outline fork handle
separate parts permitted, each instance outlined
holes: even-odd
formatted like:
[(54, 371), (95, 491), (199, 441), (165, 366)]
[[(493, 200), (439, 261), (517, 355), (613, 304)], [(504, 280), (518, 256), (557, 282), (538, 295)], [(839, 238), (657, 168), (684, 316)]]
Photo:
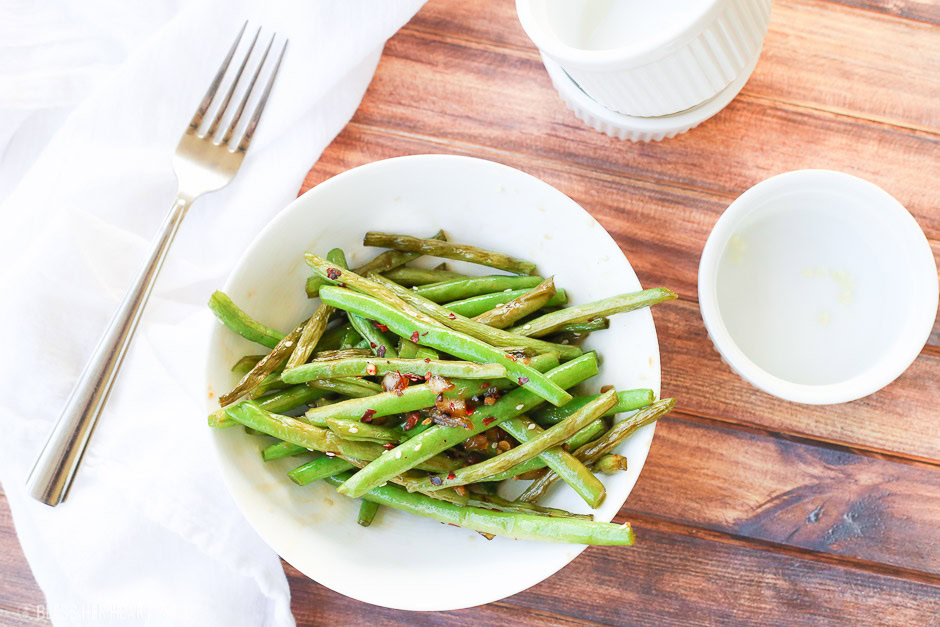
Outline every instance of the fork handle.
[(74, 387), (52, 431), (27, 480), (27, 491), (33, 498), (54, 507), (65, 499), (90, 437), (107, 398), (174, 237), (192, 200), (181, 195), (177, 197), (161, 227), (146, 263), (116, 310)]

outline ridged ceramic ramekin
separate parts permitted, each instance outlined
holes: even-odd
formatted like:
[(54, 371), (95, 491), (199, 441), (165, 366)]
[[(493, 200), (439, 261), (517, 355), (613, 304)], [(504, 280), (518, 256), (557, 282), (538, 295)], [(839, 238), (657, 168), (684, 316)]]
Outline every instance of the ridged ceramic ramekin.
[(714, 97), (738, 78), (760, 51), (770, 18), (771, 0), (682, 0), (677, 3), (659, 3), (625, 4), (625, 0), (516, 0), (517, 11), (523, 28), (545, 57), (554, 61), (593, 99), (608, 109), (632, 116), (650, 117), (668, 115), (692, 108)]

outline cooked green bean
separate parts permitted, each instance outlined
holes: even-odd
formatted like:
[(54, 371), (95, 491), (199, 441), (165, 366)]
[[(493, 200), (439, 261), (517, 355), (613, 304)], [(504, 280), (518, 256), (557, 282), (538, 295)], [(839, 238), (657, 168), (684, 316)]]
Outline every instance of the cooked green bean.
[(402, 438), (401, 433), (393, 428), (356, 421), (340, 420), (333, 418), (325, 418), (326, 426), (341, 438), (352, 441), (367, 441), (382, 444), (389, 442), (398, 443)]
[(508, 331), (522, 335), (533, 337), (543, 336), (553, 332), (566, 325), (586, 322), (592, 319), (635, 310), (678, 298), (674, 291), (665, 288), (655, 288), (616, 296), (583, 305), (568, 307), (545, 315), (512, 328)]
[(406, 359), (415, 359), (419, 348), (418, 344), (406, 338), (400, 338), (398, 352), (399, 358)]
[[(437, 425), (411, 438), (361, 470), (341, 488), (341, 492), (350, 496), (361, 496), (372, 488), (416, 465), (431, 456), (436, 455), (469, 437), (529, 410), (543, 401), (527, 386), (511, 390), (492, 405), (477, 409), (469, 418), (473, 426), (470, 430), (457, 427), (444, 427)], [(598, 373), (595, 354), (588, 353), (557, 367), (545, 374), (547, 378), (560, 387), (570, 387)]]
[(431, 348), (419, 345), (417, 351), (414, 358), (422, 360), (426, 359), (437, 360), (440, 358), (440, 354), (438, 352)]
[(260, 361), (265, 355), (245, 355), (238, 360), (231, 368), (231, 372), (240, 377), (250, 371), (252, 367)]
[(402, 266), (389, 271), (373, 270), (370, 271), (380, 273), (387, 278), (406, 287), (411, 287), (451, 280), (465, 278), (468, 276), (459, 273), (443, 270), (418, 268), (412, 267)]
[(514, 380), (555, 405), (562, 405), (572, 399), (570, 395), (539, 372), (513, 356), (508, 355), (478, 339), (453, 330), (429, 325), (415, 318), (410, 317), (385, 303), (366, 295), (335, 287), (325, 287), (320, 291), (323, 301), (346, 310), (373, 318), (388, 326), (390, 330), (404, 337), (419, 338), (423, 344), (463, 359), (488, 363), (496, 363), (504, 366)]
[(551, 517), (574, 518), (585, 520), (594, 520), (593, 514), (578, 514), (559, 509), (541, 506), (536, 504), (506, 500), (497, 495), (481, 494), (476, 494), (469, 499), (468, 505), (512, 513), (535, 514)]
[(350, 322), (356, 330), (368, 343), (372, 352), (379, 358), (398, 358), (398, 353), (394, 347), (395, 341), (392, 334), (381, 331), (367, 318), (353, 313), (348, 313)]
[[(295, 348), (287, 362), (286, 368), (289, 369), (305, 363), (313, 352), (316, 345), (325, 331), (330, 318), (335, 311), (333, 307), (321, 303), (305, 324), (298, 340)], [(328, 260), (342, 266), (346, 265), (345, 258), (341, 249), (332, 249), (327, 256)]]
[(594, 472), (598, 472), (604, 474), (613, 474), (628, 470), (628, 461), (626, 457), (615, 454), (606, 454), (597, 459), (591, 467)]
[[(509, 292), (497, 292), (464, 299), (444, 304), (445, 308), (455, 313), (471, 318), (480, 315), (521, 296), (531, 290), (513, 290)], [(567, 304), (567, 294), (564, 289), (556, 288), (556, 292), (545, 305), (547, 307)]]
[[(557, 352), (565, 359), (570, 359), (583, 353), (578, 347), (554, 344), (486, 326), (451, 311), (416, 294), (412, 291), (388, 281), (377, 275), (370, 275), (372, 279), (386, 287), (402, 300), (449, 328), (494, 346), (503, 347), (522, 347), (532, 349), (538, 352)], [(424, 341), (422, 335), (422, 343), (431, 344)]]
[[(546, 406), (540, 407), (532, 412), (531, 417), (535, 422), (543, 426), (550, 426), (556, 424), (592, 400), (596, 399), (599, 395), (575, 397), (568, 403), (562, 407)], [(634, 410), (650, 405), (656, 399), (652, 389), (635, 389), (617, 393), (618, 401), (614, 408), (604, 415), (608, 416)]]
[[(296, 385), (254, 401), (262, 408), (275, 413), (281, 413), (313, 402), (327, 395), (329, 391), (315, 388), (305, 385)], [(212, 427), (220, 428), (233, 426), (237, 423), (226, 415), (224, 408), (210, 414), (208, 418), (208, 424)]]
[(303, 323), (285, 337), (240, 380), (232, 390), (219, 397), (220, 406), (224, 407), (234, 402), (257, 387), (268, 376), (283, 364), (290, 356), (304, 328)]
[(331, 379), (339, 377), (353, 377), (378, 376), (393, 372), (405, 375), (414, 375), (423, 377), (428, 373), (449, 378), (474, 379), (490, 379), (503, 378), (507, 376), (506, 368), (497, 364), (480, 364), (475, 362), (388, 358), (357, 358), (317, 361), (311, 362), (285, 372), (281, 376), (282, 380), (288, 383), (299, 383), (316, 379)]
[(342, 338), (339, 348), (342, 349), (347, 349), (355, 347), (362, 341), (368, 342), (368, 340), (364, 340), (355, 328), (355, 327), (350, 320), (349, 326), (346, 330)]
[[(610, 452), (617, 446), (640, 428), (654, 422), (670, 411), (675, 405), (675, 399), (666, 399), (657, 402), (614, 425), (612, 429), (600, 439), (585, 445), (575, 451), (574, 456), (586, 464), (593, 464), (602, 456)], [(518, 500), (533, 502), (544, 496), (548, 490), (559, 478), (555, 472), (550, 472), (534, 482), (519, 496)]]
[[(541, 452), (538, 457), (573, 489), (589, 505), (594, 508), (599, 507), (606, 495), (606, 488), (587, 467), (561, 446), (554, 446)], [(501, 428), (511, 435), (525, 446), (530, 442), (559, 427), (606, 398), (610, 401), (609, 406), (616, 404), (616, 394), (611, 390), (607, 395), (603, 395), (587, 404), (559, 423), (544, 431), (533, 422), (521, 416), (510, 419), (501, 424)], [(610, 410), (608, 406), (604, 411)]]
[(264, 462), (272, 461), (309, 452), (306, 448), (287, 442), (280, 441), (272, 444), (266, 447), (262, 450), (262, 458)]
[(584, 322), (567, 324), (558, 328), (556, 332), (563, 333), (588, 333), (609, 328), (609, 318), (599, 317)]
[(211, 295), (208, 305), (219, 320), (228, 328), (246, 339), (260, 344), (272, 349), (284, 338), (284, 334), (255, 320), (238, 307), (234, 303), (227, 295), (220, 291), (216, 291)]
[[(629, 524), (620, 525), (590, 521), (574, 518), (560, 518), (538, 515), (500, 512), (471, 506), (460, 506), (440, 501), (420, 493), (410, 493), (405, 489), (392, 484), (374, 488), (362, 497), (376, 503), (475, 531), (519, 539), (597, 545), (633, 545), (635, 536)], [(333, 486), (344, 485), (352, 474), (341, 474), (324, 479)]]
[[(248, 401), (226, 409), (226, 413), (232, 418), (240, 423), (284, 441), (290, 442), (309, 449), (331, 453), (347, 458), (370, 460), (380, 456), (386, 451), (382, 446), (371, 442), (354, 442), (342, 439), (327, 429), (316, 427), (291, 417), (272, 413), (260, 408), (255, 402)], [(446, 472), (456, 467), (457, 463), (443, 456), (436, 456), (425, 460), (422, 469), (437, 472)]]
[[(597, 399), (589, 403), (558, 424), (529, 438), (518, 446), (481, 462), (451, 472), (445, 476), (429, 477), (417, 483), (415, 490), (432, 490), (476, 482), (505, 471), (562, 443), (616, 404), (616, 394), (611, 390)], [(510, 420), (501, 424), (506, 425)]]
[(504, 254), (486, 250), (474, 246), (458, 244), (430, 239), (421, 239), (410, 236), (375, 232), (370, 232), (365, 235), (363, 242), (365, 246), (383, 247), (406, 252), (410, 252), (473, 263), (525, 275), (535, 273), (536, 265), (530, 262), (520, 260)]
[[(464, 490), (459, 493), (453, 488), (450, 489), (440, 490), (433, 493), (425, 491), (419, 491), (433, 498), (463, 506), (468, 504), (469, 500), (469, 494)], [(400, 485), (407, 485), (412, 484), (425, 474), (418, 471), (409, 471), (399, 476), (392, 477), (387, 481)], [(362, 468), (369, 462), (351, 458), (350, 463), (357, 468)]]
[(550, 277), (540, 283), (531, 290), (516, 298), (491, 310), (472, 318), (474, 321), (495, 328), (503, 329), (528, 315), (537, 311), (547, 304), (556, 291), (553, 278)]
[(412, 288), (414, 292), (433, 302), (442, 303), (500, 291), (534, 288), (542, 282), (542, 278), (534, 276), (502, 275), (488, 275), (490, 276), (469, 277), (430, 284)]
[[(422, 256), (421, 253), (402, 252), (395, 250), (390, 250), (380, 254), (354, 271), (360, 274), (366, 274), (370, 272), (385, 272), (399, 267)], [(308, 297), (312, 298), (318, 295), (318, 291), (325, 283), (321, 276), (315, 275), (308, 278), (306, 282), (306, 292)], [(440, 229), (430, 240), (446, 240), (445, 233)]]
[[(569, 450), (574, 450), (587, 443), (595, 440), (607, 432), (608, 426), (604, 420), (596, 420), (573, 436), (564, 443)], [(546, 462), (540, 457), (536, 457), (515, 467), (503, 473), (486, 478), (486, 482), (496, 482), (515, 477), (530, 472), (546, 468)]]
[(324, 455), (293, 469), (286, 475), (297, 485), (304, 486), (318, 480), (345, 472), (351, 469), (355, 468), (351, 463), (339, 457)]
[(381, 386), (368, 380), (340, 378), (341, 379), (322, 379), (310, 381), (306, 384), (311, 387), (330, 392), (334, 392), (341, 395), (356, 398), (366, 397), (381, 393), (384, 391)]
[(357, 522), (360, 526), (367, 527), (371, 525), (378, 511), (380, 506), (376, 503), (370, 501), (362, 500), (360, 506), (357, 518)]

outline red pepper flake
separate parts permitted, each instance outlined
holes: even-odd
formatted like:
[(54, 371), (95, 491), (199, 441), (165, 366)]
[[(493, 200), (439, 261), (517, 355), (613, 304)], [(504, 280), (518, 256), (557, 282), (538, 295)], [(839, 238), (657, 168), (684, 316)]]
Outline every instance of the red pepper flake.
[(441, 486), (443, 482), (443, 480), (438, 476), (431, 476), (430, 478), (430, 482), (435, 486)]
[(344, 288), (348, 285), (344, 282), (339, 282), (338, 281), (337, 286)]
[(466, 411), (466, 415), (470, 416), (471, 414), (472, 416), (475, 411), (475, 409), (468, 404), (467, 403)]
[(379, 346), (376, 350), (376, 354), (381, 358), (385, 357), (387, 351), (386, 346), (382, 345), (383, 346)]
[(447, 476), (448, 481), (449, 480), (454, 480), (456, 477), (455, 473), (452, 471), (451, 470)]
[(410, 338), (412, 342), (417, 343), (419, 340), (419, 333), (418, 331), (414, 331), (411, 336)]
[(431, 359), (429, 358), (425, 358), (424, 361), (426, 363), (430, 363), (431, 361)]
[(451, 320), (455, 320), (456, 319), (456, 315), (453, 313), (449, 313), (449, 317)]
[(370, 347), (373, 349), (377, 348), (377, 344), (374, 342), (370, 342)]
[(483, 422), (484, 426), (487, 426), (496, 420), (496, 418), (494, 417), (488, 417), (483, 419)]
[(377, 373), (377, 369), (374, 363), (368, 363), (366, 369), (367, 374), (370, 375), (374, 375)]
[(387, 442), (382, 444), (383, 448), (387, 450), (391, 450), (391, 449), (395, 448), (395, 445)]
[(487, 389), (490, 385), (490, 383), (488, 382), (483, 382), (481, 387), (483, 388), (481, 389)]
[(373, 418), (377, 412), (376, 410), (372, 409), (367, 409), (364, 414), (360, 420), (360, 422), (367, 423), (371, 423)]
[(515, 362), (517, 359), (517, 357), (513, 354), (506, 354), (506, 357), (510, 359)]
[(420, 335), (424, 336), (428, 335), (428, 333), (430, 332), (425, 332)]
[(331, 280), (336, 280), (343, 273), (339, 270), (331, 267), (327, 269), (326, 273), (327, 277)]
[(421, 417), (420, 413), (414, 412), (409, 414), (403, 427), (404, 431), (408, 431), (416, 426)]
[(518, 377), (518, 382), (520, 386), (524, 385), (529, 382), (529, 378), (527, 377)]
[(375, 327), (380, 331), (383, 332), (388, 332), (388, 326), (377, 322), (374, 322)]

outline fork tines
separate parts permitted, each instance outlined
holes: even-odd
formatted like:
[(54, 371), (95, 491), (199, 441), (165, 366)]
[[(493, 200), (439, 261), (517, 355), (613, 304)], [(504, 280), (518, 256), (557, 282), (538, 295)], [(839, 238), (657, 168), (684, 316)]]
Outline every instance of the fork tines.
[[(187, 133), (195, 133), (199, 138), (211, 137), (215, 138), (223, 119), (228, 115), (233, 96), (239, 90), (240, 96), (234, 112), (219, 138), (212, 141), (217, 145), (224, 145), (231, 151), (245, 152), (249, 145), (274, 83), (289, 40), (284, 40), (276, 60), (263, 86), (259, 89), (255, 89), (275, 40), (276, 33), (272, 34), (257, 65), (246, 85), (243, 79), (244, 71), (253, 53), (261, 31), (260, 26), (256, 31), (233, 76), (211, 122), (205, 130), (200, 131), (205, 115), (211, 107), (244, 35), (247, 25), (247, 21), (243, 25), (210, 85), (189, 125)], [(231, 143), (248, 104), (260, 90), (260, 97), (256, 97), (247, 123), (244, 127), (237, 145)]]

